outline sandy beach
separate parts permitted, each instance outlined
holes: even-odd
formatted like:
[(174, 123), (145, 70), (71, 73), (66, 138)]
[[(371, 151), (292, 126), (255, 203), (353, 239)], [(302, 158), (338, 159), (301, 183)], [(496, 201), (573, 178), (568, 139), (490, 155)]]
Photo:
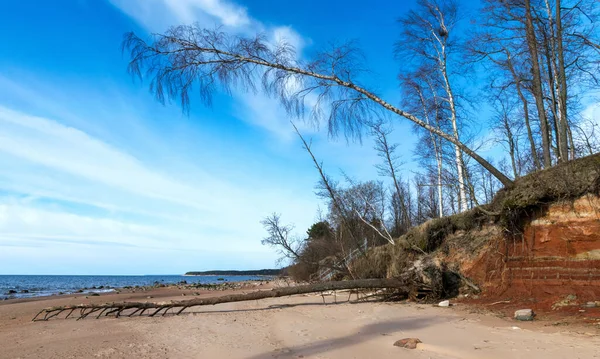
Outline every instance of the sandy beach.
[[(517, 322), (509, 318), (501, 318), (460, 303), (447, 309), (431, 305), (410, 303), (348, 303), (348, 293), (325, 296), (326, 305), (320, 295), (307, 295), (227, 304), (191, 309), (179, 316), (87, 319), (78, 321), (73, 319), (53, 319), (43, 322), (31, 322), (31, 318), (42, 308), (57, 305), (122, 301), (162, 301), (186, 299), (193, 291), (174, 288), (159, 288), (144, 292), (112, 294), (86, 298), (78, 295), (0, 302), (0, 358), (243, 358), (256, 359), (279, 358), (525, 358), (600, 358), (600, 330), (590, 325), (553, 325), (552, 321)], [(423, 342), (413, 350), (392, 346), (395, 341), (408, 337), (418, 338)], [(258, 289), (246, 288), (237, 290), (200, 292), (200, 296), (211, 296)]]

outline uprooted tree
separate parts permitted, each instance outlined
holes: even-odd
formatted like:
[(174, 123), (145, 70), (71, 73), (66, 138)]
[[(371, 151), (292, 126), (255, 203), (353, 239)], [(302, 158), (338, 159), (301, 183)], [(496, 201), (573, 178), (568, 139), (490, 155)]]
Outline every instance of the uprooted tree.
[(64, 318), (75, 317), (80, 320), (91, 316), (97, 319), (103, 316), (112, 316), (116, 317), (142, 315), (146, 313), (150, 318), (160, 314), (163, 316), (170, 312), (175, 315), (179, 315), (187, 309), (195, 307), (279, 297), (336, 290), (388, 289), (392, 292), (387, 294), (396, 298), (414, 298), (434, 300), (443, 296), (447, 291), (448, 284), (443, 281), (444, 275), (442, 269), (430, 263), (422, 266), (416, 266), (397, 278), (391, 279), (364, 279), (345, 281), (322, 282), (305, 285), (275, 288), (271, 290), (259, 290), (249, 293), (235, 294), (206, 298), (197, 298), (181, 301), (173, 301), (161, 303), (149, 302), (125, 302), (97, 304), (86, 304), (50, 307), (40, 310), (32, 320), (49, 320), (67, 312)]

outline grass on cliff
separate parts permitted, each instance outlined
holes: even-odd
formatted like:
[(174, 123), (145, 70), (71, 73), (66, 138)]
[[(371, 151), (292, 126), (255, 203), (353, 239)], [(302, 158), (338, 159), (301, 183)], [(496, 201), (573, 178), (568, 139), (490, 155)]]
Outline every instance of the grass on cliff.
[(600, 194), (600, 153), (558, 165), (554, 167), (525, 176), (515, 181), (512, 186), (499, 191), (490, 205), (491, 210), (498, 213), (497, 223), (510, 233), (519, 234), (525, 222), (536, 215), (543, 215), (549, 205), (556, 202), (574, 200), (586, 194)]
[(467, 231), (480, 228), (485, 224), (498, 224), (502, 230), (511, 235), (519, 236), (522, 232), (524, 224), (534, 216), (543, 215), (550, 204), (562, 201), (574, 200), (586, 194), (600, 194), (600, 153), (569, 162), (519, 178), (509, 187), (501, 189), (490, 203), (456, 215), (431, 220), (420, 226), (412, 228), (405, 236), (406, 240), (427, 252), (433, 251), (440, 247), (446, 236), (460, 230)]

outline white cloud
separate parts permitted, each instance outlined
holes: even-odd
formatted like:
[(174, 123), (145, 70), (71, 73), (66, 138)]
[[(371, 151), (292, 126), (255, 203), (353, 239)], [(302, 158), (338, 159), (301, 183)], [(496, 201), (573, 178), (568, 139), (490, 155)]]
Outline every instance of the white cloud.
[(239, 28), (251, 25), (253, 20), (248, 16), (246, 8), (229, 1), (223, 0), (109, 0), (113, 5), (134, 19), (150, 31), (162, 31), (167, 27), (176, 24), (189, 24), (197, 22), (210, 27), (216, 24), (221, 24), (233, 28)]
[(590, 103), (582, 112), (582, 118), (593, 123), (597, 125), (600, 125), (600, 103)]
[(172, 11), (177, 14), (180, 20), (185, 23), (190, 23), (194, 21), (194, 13), (199, 10), (217, 18), (221, 22), (225, 25), (235, 27), (244, 26), (250, 24), (250, 18), (248, 17), (246, 8), (242, 7), (230, 2), (223, 0), (163, 0)]
[(297, 32), (290, 26), (279, 26), (272, 29), (272, 42), (277, 43), (283, 42), (292, 46), (295, 50), (297, 54), (301, 53), (303, 48), (306, 44), (305, 41), (298, 32)]

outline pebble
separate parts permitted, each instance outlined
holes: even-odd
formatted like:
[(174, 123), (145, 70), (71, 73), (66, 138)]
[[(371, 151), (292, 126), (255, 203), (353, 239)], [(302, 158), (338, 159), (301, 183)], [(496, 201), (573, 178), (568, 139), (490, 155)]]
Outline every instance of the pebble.
[(437, 305), (440, 307), (448, 307), (450, 306), (450, 302), (447, 300), (441, 302)]

